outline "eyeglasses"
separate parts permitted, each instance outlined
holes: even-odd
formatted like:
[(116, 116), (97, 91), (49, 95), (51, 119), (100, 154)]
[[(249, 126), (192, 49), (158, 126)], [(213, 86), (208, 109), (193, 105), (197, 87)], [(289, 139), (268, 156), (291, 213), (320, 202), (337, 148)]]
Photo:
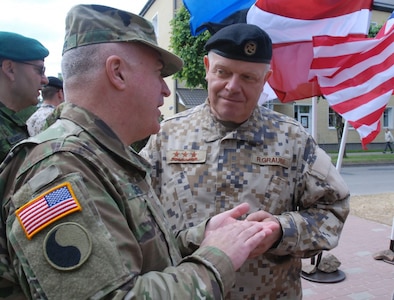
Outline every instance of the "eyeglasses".
[(45, 73), (46, 67), (42, 65), (41, 67), (41, 65), (37, 65), (32, 63), (22, 61), (18, 61), (18, 63), (34, 66), (36, 68), (34, 68), (37, 72), (39, 75), (44, 76), (45, 76)]

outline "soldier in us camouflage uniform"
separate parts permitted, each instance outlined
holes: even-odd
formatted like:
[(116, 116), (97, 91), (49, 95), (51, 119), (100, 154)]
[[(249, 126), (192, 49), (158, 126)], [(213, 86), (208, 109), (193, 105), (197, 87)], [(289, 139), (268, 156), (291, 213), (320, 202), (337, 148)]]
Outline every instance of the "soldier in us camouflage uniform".
[(206, 217), (212, 216), (245, 201), (251, 205), (251, 213), (247, 218), (261, 221), (276, 220), (281, 228), (262, 243), (253, 260), (248, 260), (237, 273), (235, 285), (225, 299), (302, 299), (301, 277), (301, 258), (313, 256), (323, 250), (331, 249), (336, 246), (349, 210), (348, 204), (349, 190), (332, 164), (329, 157), (315, 142), (299, 123), (293, 119), (257, 105), (259, 97), (270, 74), (271, 41), (267, 34), (255, 25), (237, 24), (223, 28), (208, 40), (206, 46), (208, 53), (204, 60), (208, 85), (208, 98), (204, 104), (176, 115), (164, 121), (158, 134), (151, 137), (147, 145), (140, 153), (153, 164), (152, 182), (175, 232), (196, 224)]
[(221, 299), (234, 283), (236, 271), (256, 246), (277, 227), (274, 222), (268, 231), (258, 222), (236, 221), (239, 217), (247, 212), (247, 204), (203, 222), (198, 226), (179, 234), (176, 239), (169, 230), (163, 212), (147, 178), (148, 164), (127, 145), (159, 130), (159, 108), (163, 103), (163, 96), (169, 96), (169, 90), (163, 78), (176, 72), (182, 67), (181, 59), (158, 47), (152, 25), (139, 16), (105, 6), (79, 5), (71, 8), (66, 20), (66, 36), (62, 65), (67, 101), (59, 112), (58, 120), (46, 130), (20, 143), (10, 151), (0, 168), (1, 221), (0, 226), (0, 298), (14, 299)]
[(31, 114), (35, 111), (35, 106), (38, 102), (39, 91), (41, 90), (41, 86), (48, 83), (48, 79), (45, 75), (44, 58), (48, 56), (49, 52), (43, 45), (36, 40), (11, 32), (0, 31), (0, 36), (0, 162), (4, 159), (11, 147), (29, 136), (26, 125), (26, 121)]

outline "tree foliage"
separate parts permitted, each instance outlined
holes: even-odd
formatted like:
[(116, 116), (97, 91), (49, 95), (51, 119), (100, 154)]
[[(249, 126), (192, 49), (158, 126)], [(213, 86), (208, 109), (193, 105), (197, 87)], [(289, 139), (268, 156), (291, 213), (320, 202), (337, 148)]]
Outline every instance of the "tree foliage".
[(206, 87), (205, 76), (205, 71), (203, 61), (203, 57), (205, 54), (204, 46), (210, 35), (208, 31), (206, 31), (197, 36), (192, 36), (191, 34), (189, 25), (190, 15), (186, 8), (183, 5), (176, 13), (170, 24), (172, 28), (172, 34), (170, 40), (170, 47), (174, 53), (181, 57), (185, 63), (182, 70), (174, 75), (175, 79), (178, 79), (184, 82), (186, 86), (192, 88), (201, 86), (205, 88)]
[(378, 31), (381, 29), (382, 25), (371, 24), (369, 30), (368, 37), (373, 38), (377, 35)]

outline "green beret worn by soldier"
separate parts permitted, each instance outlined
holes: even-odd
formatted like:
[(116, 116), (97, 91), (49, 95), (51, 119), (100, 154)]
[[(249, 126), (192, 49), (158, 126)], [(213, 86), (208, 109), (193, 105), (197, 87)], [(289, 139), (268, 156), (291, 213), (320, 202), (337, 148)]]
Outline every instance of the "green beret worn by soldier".
[(152, 25), (141, 17), (127, 12), (99, 5), (77, 5), (70, 10), (66, 19), (66, 32), (62, 62), (62, 69), (66, 102), (62, 106), (56, 122), (39, 134), (20, 143), (12, 149), (0, 167), (0, 195), (2, 200), (0, 230), (0, 297), (14, 299), (221, 299), (234, 283), (235, 272), (260, 242), (271, 234), (276, 225), (266, 228), (258, 222), (239, 221), (235, 220), (247, 212), (249, 206), (245, 204), (181, 233), (175, 238), (170, 231), (159, 202), (149, 183), (149, 167), (146, 161), (128, 147), (132, 143), (159, 131), (159, 108), (170, 92), (163, 78), (181, 70), (183, 60), (158, 46)]
[(301, 277), (301, 257), (309, 257), (336, 246), (349, 210), (348, 202), (349, 191), (344, 181), (331, 162), (329, 157), (316, 143), (300, 123), (289, 117), (257, 105), (265, 83), (271, 74), (270, 63), (272, 52), (271, 40), (267, 34), (257, 26), (248, 24), (236, 24), (225, 27), (212, 36), (206, 43), (207, 54), (204, 58), (208, 88), (208, 98), (204, 104), (176, 115), (164, 121), (158, 134), (152, 136), (141, 154), (153, 164), (152, 183), (166, 212), (172, 229), (177, 232), (242, 202), (250, 203), (252, 213), (247, 218), (259, 221), (275, 220), (280, 225), (279, 229), (263, 241), (259, 251), (254, 252), (257, 256), (242, 266), (236, 276), (236, 283), (225, 299), (284, 299), (293, 300), (302, 298)]
[(0, 161), (2, 161), (12, 146), (24, 139), (29, 137), (26, 125), (26, 121), (35, 110), (41, 86), (49, 82), (45, 75), (44, 58), (48, 56), (49, 52), (41, 43), (36, 40), (16, 33), (0, 31), (0, 132)]

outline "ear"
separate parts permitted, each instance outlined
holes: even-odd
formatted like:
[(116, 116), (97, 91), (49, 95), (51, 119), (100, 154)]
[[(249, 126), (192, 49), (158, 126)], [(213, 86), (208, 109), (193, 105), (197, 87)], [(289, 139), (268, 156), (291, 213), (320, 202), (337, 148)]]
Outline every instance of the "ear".
[(6, 59), (2, 61), (1, 66), (2, 71), (5, 75), (5, 76), (9, 78), (9, 80), (14, 81), (15, 77), (15, 64), (13, 61)]
[(209, 67), (209, 60), (208, 55), (205, 55), (203, 59), (205, 70), (206, 75), (205, 78), (206, 80), (207, 73), (208, 75)]
[(109, 57), (108, 57), (106, 61), (106, 73), (109, 80), (113, 86), (117, 89), (122, 90), (126, 88), (126, 84), (124, 74), (125, 76), (125, 68), (124, 70), (125, 65), (121, 58), (119, 56), (113, 55)]
[(267, 82), (270, 77), (273, 73), (272, 69), (271, 69), (267, 71), (264, 77), (264, 82)]

